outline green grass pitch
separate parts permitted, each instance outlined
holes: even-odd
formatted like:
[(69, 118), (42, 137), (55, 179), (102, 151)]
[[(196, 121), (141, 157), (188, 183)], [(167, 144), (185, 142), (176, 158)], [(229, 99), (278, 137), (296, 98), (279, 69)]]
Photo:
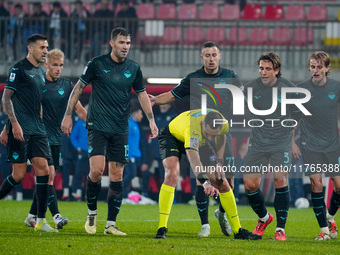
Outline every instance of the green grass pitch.
[[(213, 214), (216, 206), (209, 206), (209, 217), (211, 229), (211, 235), (207, 238), (200, 238), (196, 236), (200, 229), (200, 223), (196, 207), (188, 205), (173, 205), (168, 226), (169, 229), (166, 240), (160, 240), (154, 239), (158, 225), (158, 206), (142, 205), (123, 205), (117, 220), (117, 226), (129, 235), (125, 237), (112, 236), (103, 234), (106, 221), (107, 209), (106, 203), (98, 203), (98, 212), (97, 233), (93, 235), (87, 234), (84, 229), (84, 224), (88, 206), (82, 202), (59, 202), (59, 208), (62, 214), (70, 219), (70, 223), (57, 233), (46, 233), (36, 232), (31, 228), (26, 227), (23, 223), (30, 207), (30, 201), (0, 201), (0, 254), (70, 254), (74, 255), (85, 254), (179, 254), (292, 254), (340, 254), (340, 238), (333, 240), (318, 242), (313, 240), (319, 233), (317, 222), (311, 208), (302, 210), (290, 209), (286, 228), (287, 242), (274, 241), (275, 220), (267, 229), (262, 240), (254, 241), (235, 240), (231, 237), (226, 237), (221, 233), (218, 223)], [(256, 223), (256, 217), (249, 206), (238, 206), (242, 227), (252, 231)], [(49, 210), (47, 220), (54, 226)], [(274, 215), (274, 208), (267, 208)]]

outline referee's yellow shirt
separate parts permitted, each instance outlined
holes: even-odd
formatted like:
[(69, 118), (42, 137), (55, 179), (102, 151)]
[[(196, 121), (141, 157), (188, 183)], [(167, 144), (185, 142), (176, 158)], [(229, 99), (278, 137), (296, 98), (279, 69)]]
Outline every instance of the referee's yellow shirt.
[[(201, 113), (201, 109), (193, 110), (184, 112), (179, 115), (169, 123), (169, 130), (172, 135), (177, 139), (182, 142), (184, 142), (184, 146), (186, 150), (189, 149), (199, 151), (199, 147), (204, 146), (206, 142), (202, 134), (203, 133), (202, 126), (205, 116)], [(223, 125), (218, 135), (223, 135), (229, 132), (229, 125), (223, 116), (224, 121), (226, 124)], [(218, 112), (217, 110), (211, 109), (207, 109), (207, 113), (213, 111)]]

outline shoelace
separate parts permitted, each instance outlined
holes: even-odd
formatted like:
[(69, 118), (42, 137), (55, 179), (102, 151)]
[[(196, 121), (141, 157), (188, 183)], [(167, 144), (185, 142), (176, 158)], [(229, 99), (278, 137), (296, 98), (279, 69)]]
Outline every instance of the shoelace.
[(284, 236), (284, 233), (281, 231), (280, 231), (275, 232), (279, 235), (277, 236), (281, 236), (279, 237)]
[(95, 217), (93, 216), (88, 216), (89, 220), (89, 225), (92, 226), (94, 225), (94, 221)]
[(259, 220), (258, 219), (258, 223), (256, 227), (256, 230), (259, 231), (265, 223), (264, 223)]

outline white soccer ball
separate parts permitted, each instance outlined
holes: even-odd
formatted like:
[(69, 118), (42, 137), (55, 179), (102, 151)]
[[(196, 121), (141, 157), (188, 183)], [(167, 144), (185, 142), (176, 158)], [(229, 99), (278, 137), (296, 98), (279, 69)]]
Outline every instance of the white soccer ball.
[(305, 197), (302, 197), (298, 198), (295, 202), (295, 207), (298, 209), (305, 209), (309, 208), (309, 203), (308, 199), (304, 198)]

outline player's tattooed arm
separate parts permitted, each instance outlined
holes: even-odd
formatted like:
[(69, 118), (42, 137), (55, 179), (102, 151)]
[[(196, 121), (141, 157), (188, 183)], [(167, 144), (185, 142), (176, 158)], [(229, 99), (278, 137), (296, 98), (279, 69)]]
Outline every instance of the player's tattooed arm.
[(148, 119), (149, 120), (154, 118), (153, 112), (149, 113), (146, 114), (146, 115)]
[(5, 88), (2, 99), (3, 112), (6, 114), (11, 122), (12, 123), (18, 122), (17, 121), (17, 119), (15, 115), (13, 106), (12, 101), (11, 99), (14, 93), (14, 90), (9, 89)]
[(79, 79), (77, 83), (75, 86), (72, 91), (69, 99), (67, 108), (65, 114), (66, 115), (72, 115), (73, 109), (74, 111), (75, 106), (79, 99), (80, 95), (87, 84), (84, 83), (80, 80)]
[(2, 99), (3, 109), (4, 112), (7, 116), (11, 122), (12, 126), (12, 131), (14, 138), (20, 141), (24, 141), (24, 136), (23, 131), (15, 115), (14, 110), (13, 104), (11, 99), (14, 93), (14, 91), (10, 89), (5, 88)]

